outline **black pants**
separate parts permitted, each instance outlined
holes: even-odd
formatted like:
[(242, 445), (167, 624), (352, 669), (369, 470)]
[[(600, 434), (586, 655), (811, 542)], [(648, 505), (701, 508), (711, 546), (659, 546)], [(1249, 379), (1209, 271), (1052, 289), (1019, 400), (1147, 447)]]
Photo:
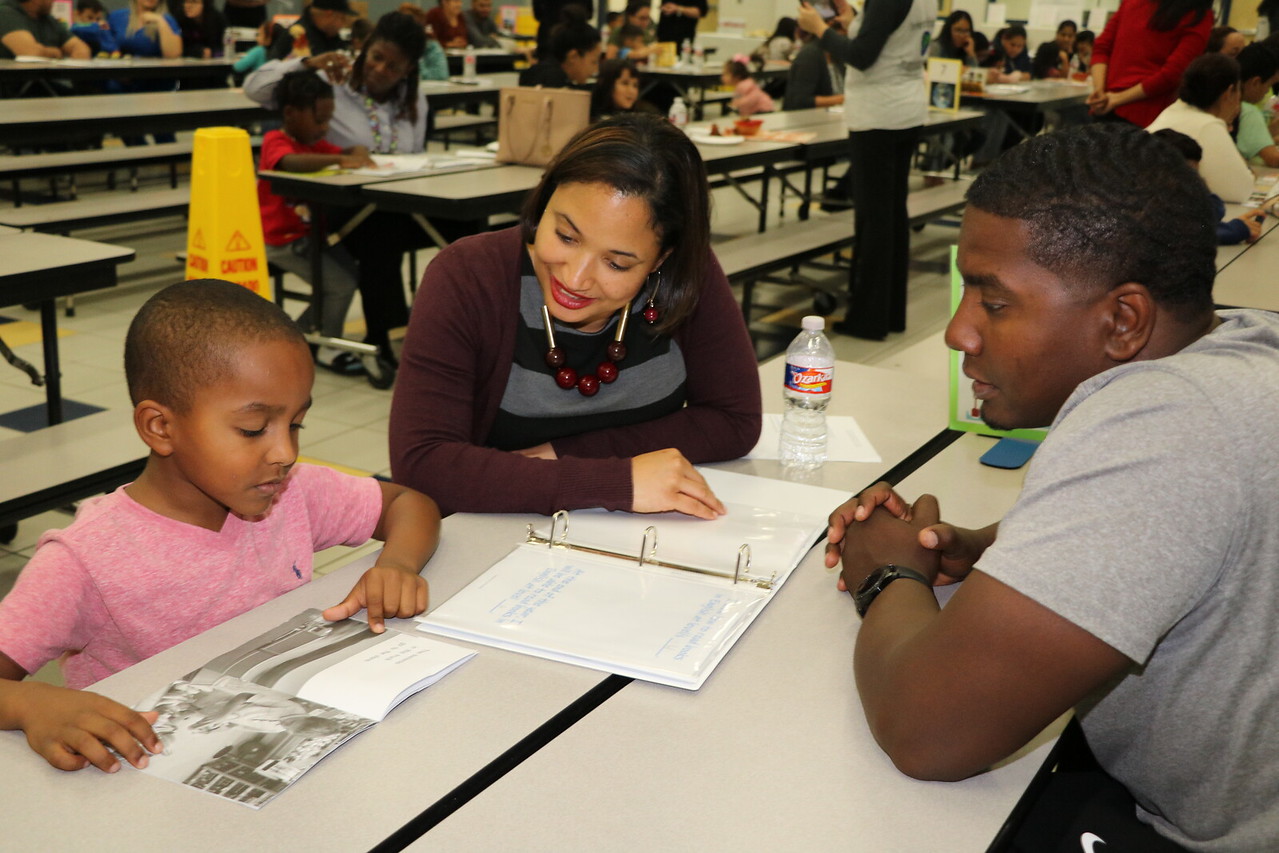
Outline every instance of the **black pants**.
[(850, 302), (843, 329), (858, 337), (881, 339), (889, 332), (905, 330), (910, 231), (907, 204), (909, 170), (918, 135), (918, 127), (902, 130), (872, 130), (851, 132), (851, 195), (854, 208), (855, 233), (854, 254), (850, 284)]
[[(366, 326), (366, 342), (378, 346), (385, 355), (390, 355), (388, 331), (408, 325), (409, 316), (402, 273), (403, 253), (433, 246), (433, 242), (419, 224), (408, 214), (378, 211), (371, 214), (343, 239), (342, 244), (358, 262), (358, 283)], [(444, 239), (451, 241), (478, 231), (476, 223), (442, 221), (434, 223)], [(334, 211), (329, 218), (329, 231), (337, 230), (356, 211), (347, 209)]]

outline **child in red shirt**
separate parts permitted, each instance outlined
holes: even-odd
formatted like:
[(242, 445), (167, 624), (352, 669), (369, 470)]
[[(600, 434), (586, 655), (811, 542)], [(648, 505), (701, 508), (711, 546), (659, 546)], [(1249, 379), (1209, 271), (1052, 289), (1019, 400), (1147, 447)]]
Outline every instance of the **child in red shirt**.
[[(304, 69), (284, 75), (274, 93), (283, 119), (283, 129), (268, 132), (263, 139), (260, 169), (310, 173), (333, 165), (350, 169), (373, 164), (363, 145), (343, 150), (324, 140), (334, 109), (333, 88), (312, 70)], [(258, 180), (258, 193), (268, 260), (308, 281), (311, 275), (309, 210), (303, 204), (273, 194), (267, 180)], [(327, 337), (342, 338), (346, 315), (357, 286), (358, 264), (343, 246), (324, 247), (322, 258), (322, 309), (318, 324), (319, 332)], [(320, 346), (315, 357), (318, 364), (341, 374), (356, 375), (365, 372), (357, 357), (335, 348)], [(297, 320), (305, 331), (315, 324), (310, 306)]]

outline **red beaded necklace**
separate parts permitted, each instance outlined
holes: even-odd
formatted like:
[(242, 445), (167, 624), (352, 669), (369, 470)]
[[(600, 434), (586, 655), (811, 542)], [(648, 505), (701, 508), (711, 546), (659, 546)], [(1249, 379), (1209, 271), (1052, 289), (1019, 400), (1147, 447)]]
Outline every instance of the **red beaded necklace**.
[(555, 373), (554, 377), (558, 386), (566, 390), (576, 387), (583, 396), (590, 397), (598, 393), (601, 383), (612, 383), (618, 376), (617, 363), (626, 358), (626, 347), (623, 341), (629, 314), (629, 306), (624, 306), (619, 312), (619, 318), (614, 338), (607, 348), (608, 358), (600, 363), (594, 372), (579, 376), (573, 368), (565, 366), (565, 353), (556, 344), (552, 322), (547, 305), (542, 305), (542, 313), (548, 345), (545, 362)]
[[(607, 347), (608, 358), (600, 363), (595, 372), (579, 376), (573, 368), (565, 366), (566, 355), (556, 344), (552, 320), (547, 306), (543, 303), (542, 314), (548, 347), (544, 361), (554, 372), (556, 384), (565, 391), (575, 387), (583, 396), (591, 397), (598, 393), (601, 383), (609, 384), (617, 379), (619, 371), (617, 364), (626, 357), (627, 351), (623, 341), (631, 308), (628, 304), (619, 311), (619, 317), (614, 339)], [(655, 271), (658, 280), (642, 312), (643, 319), (652, 326), (660, 319), (660, 312), (655, 305), (655, 296), (660, 283), (660, 271)]]

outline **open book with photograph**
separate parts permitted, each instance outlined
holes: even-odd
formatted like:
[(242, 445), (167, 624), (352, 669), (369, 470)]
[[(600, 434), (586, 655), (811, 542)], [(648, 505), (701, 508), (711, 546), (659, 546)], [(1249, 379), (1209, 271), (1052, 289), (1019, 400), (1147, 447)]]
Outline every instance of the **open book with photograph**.
[(711, 522), (675, 513), (643, 514), (589, 510), (569, 512), (530, 528), (528, 540), (439, 607), (419, 619), (420, 630), (686, 689), (698, 689), (826, 531), (828, 514), (849, 496), (841, 491), (702, 468), (698, 469), (729, 511)]
[(378, 722), (402, 700), (439, 680), (474, 655), (474, 651), (389, 627), (383, 634), (374, 634), (364, 622), (349, 619), (331, 623), (317, 610), (311, 609), (222, 655), (167, 687), (139, 708), (160, 712), (154, 727), (164, 746), (163, 754), (153, 756), (144, 771), (257, 809), (271, 800), (338, 746)]

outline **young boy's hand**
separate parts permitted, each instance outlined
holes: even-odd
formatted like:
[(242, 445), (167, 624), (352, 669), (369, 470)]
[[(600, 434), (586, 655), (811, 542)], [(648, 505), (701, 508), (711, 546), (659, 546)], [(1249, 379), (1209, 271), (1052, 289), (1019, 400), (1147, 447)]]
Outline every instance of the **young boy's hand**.
[(429, 591), (427, 581), (418, 574), (406, 570), (385, 565), (376, 565), (364, 574), (342, 602), (325, 610), (322, 615), (332, 622), (350, 617), (362, 609), (366, 609), (370, 628), (376, 633), (384, 632), (384, 618), (407, 618), (424, 612), (428, 607)]
[(360, 145), (356, 145), (345, 149), (342, 153), (339, 165), (343, 168), (359, 168), (376, 166), (376, 164), (371, 158), (367, 147)]
[(148, 754), (160, 753), (163, 747), (151, 726), (159, 715), (155, 712), (138, 712), (98, 694), (29, 681), (21, 683), (22, 698), (15, 697), (15, 708), (30, 746), (56, 768), (69, 771), (79, 770), (92, 764), (104, 772), (113, 773), (120, 769), (120, 763), (113, 750), (139, 770), (148, 765)]

